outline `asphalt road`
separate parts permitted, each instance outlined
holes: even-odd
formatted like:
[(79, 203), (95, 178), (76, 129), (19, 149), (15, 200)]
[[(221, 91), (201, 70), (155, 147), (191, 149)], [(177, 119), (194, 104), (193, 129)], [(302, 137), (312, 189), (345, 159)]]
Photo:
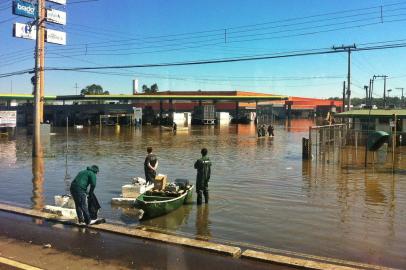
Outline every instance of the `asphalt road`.
[[(185, 247), (118, 235), (110, 233), (100, 232), (87, 228), (79, 228), (8, 213), (0, 212), (0, 256), (30, 265), (45, 269), (173, 269), (206, 269), (210, 270), (219, 269), (245, 269), (295, 269), (287, 266), (277, 265), (244, 259), (238, 259), (192, 248)], [(7, 266), (0, 264), (0, 269), (15, 269)]]

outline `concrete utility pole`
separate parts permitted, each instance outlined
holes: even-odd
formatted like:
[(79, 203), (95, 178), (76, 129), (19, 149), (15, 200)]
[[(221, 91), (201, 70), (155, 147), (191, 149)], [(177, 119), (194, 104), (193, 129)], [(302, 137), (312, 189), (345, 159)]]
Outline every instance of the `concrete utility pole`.
[(384, 78), (384, 91), (383, 95), (384, 101), (384, 108), (386, 108), (386, 80), (388, 76), (386, 75), (375, 75), (374, 74), (373, 79), (378, 78)]
[(404, 106), (404, 97), (403, 92), (404, 88), (394, 88), (397, 90), (401, 90), (401, 108), (405, 107)]
[(40, 76), (40, 123), (44, 122), (44, 85), (45, 85), (44, 80), (45, 55), (45, 27), (43, 26), (43, 22), (45, 19), (45, 0), (38, 0), (38, 8), (39, 8), (38, 12), (39, 16), (38, 21), (39, 19), (39, 25), (37, 29), (37, 32), (39, 32), (40, 44), (39, 42), (40, 48), (40, 66), (39, 70)]
[(43, 12), (41, 11), (44, 7), (44, 0), (38, 0), (38, 17), (35, 24), (36, 26), (36, 39), (35, 70), (35, 74), (34, 79), (35, 77), (34, 106), (34, 117), (33, 140), (33, 146), (32, 157), (42, 157), (43, 153), (42, 154), (41, 141), (40, 127), (41, 121), (41, 112), (42, 114), (41, 105), (41, 85), (44, 82), (40, 79), (41, 61), (41, 56), (43, 53), (41, 46), (41, 33), (40, 28), (41, 30), (44, 17), (42, 17)]
[(368, 103), (368, 86), (366, 85), (364, 85), (365, 93), (366, 94), (365, 99), (365, 104), (367, 107)]
[(343, 96), (343, 100), (342, 98), (343, 103), (342, 108), (342, 112), (345, 112), (345, 103), (346, 103), (345, 101), (346, 97), (345, 99), (346, 95), (345, 91), (346, 89), (346, 83), (347, 82), (343, 81), (343, 94), (342, 92)]
[(338, 50), (347, 51), (348, 55), (348, 65), (347, 84), (347, 96), (348, 100), (347, 103), (349, 112), (351, 105), (351, 51), (352, 49), (356, 49), (356, 45), (354, 44), (352, 45), (344, 46), (344, 45), (337, 47), (333, 46), (332, 49), (334, 50)]

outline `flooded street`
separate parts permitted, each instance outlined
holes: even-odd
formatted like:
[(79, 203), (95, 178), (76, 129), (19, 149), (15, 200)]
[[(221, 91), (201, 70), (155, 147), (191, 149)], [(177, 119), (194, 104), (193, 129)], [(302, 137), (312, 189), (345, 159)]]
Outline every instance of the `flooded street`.
[[(95, 163), (100, 167), (95, 191), (102, 205), (102, 215), (112, 222), (135, 226), (141, 225), (153, 229), (205, 240), (231, 243), (244, 247), (265, 250), (277, 249), (395, 267), (406, 266), (406, 171), (406, 151), (398, 157), (398, 170), (394, 173), (361, 166), (344, 166), (336, 162), (302, 161), (302, 137), (308, 137), (308, 126), (314, 124), (309, 120), (293, 120), (289, 128), (284, 122), (275, 126), (275, 138), (257, 138), (255, 125), (192, 126), (188, 132), (179, 132), (175, 135), (152, 126), (145, 126), (140, 129), (125, 127), (118, 129), (114, 127), (69, 129), (68, 142), (68, 152), (66, 156), (66, 129), (53, 127), (54, 134), (44, 140), (45, 159), (32, 162), (31, 155), (32, 144), (24, 129), (18, 129), (15, 141), (4, 137), (0, 138), (0, 201), (40, 209), (46, 204), (53, 204), (53, 196), (67, 192), (66, 183), (74, 178), (77, 172)], [(147, 146), (152, 146), (159, 159), (158, 173), (168, 174), (168, 179), (187, 178), (194, 182), (196, 173), (193, 167), (194, 161), (200, 157), (200, 149), (207, 146), (213, 164), (210, 185), (210, 204), (199, 207), (194, 204), (184, 206), (168, 215), (139, 223), (136, 209), (113, 208), (110, 203), (111, 198), (120, 196), (121, 186), (130, 182), (134, 176), (144, 177), (143, 165)]]

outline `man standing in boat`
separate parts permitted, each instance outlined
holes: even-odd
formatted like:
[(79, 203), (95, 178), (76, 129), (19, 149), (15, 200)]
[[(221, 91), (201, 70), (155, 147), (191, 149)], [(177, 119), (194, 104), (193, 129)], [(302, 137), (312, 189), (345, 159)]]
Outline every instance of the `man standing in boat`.
[(208, 152), (206, 148), (202, 148), (201, 153), (202, 157), (195, 162), (194, 167), (197, 171), (196, 184), (197, 199), (197, 203), (198, 205), (202, 204), (202, 198), (204, 194), (205, 199), (205, 203), (208, 203), (209, 199), (208, 188), (208, 183), (210, 178), (211, 170), (211, 162), (207, 155)]
[(144, 169), (146, 181), (148, 185), (152, 183), (153, 183), (154, 180), (156, 176), (156, 172), (158, 165), (158, 161), (156, 155), (152, 153), (152, 147), (147, 147), (147, 155), (144, 162)]

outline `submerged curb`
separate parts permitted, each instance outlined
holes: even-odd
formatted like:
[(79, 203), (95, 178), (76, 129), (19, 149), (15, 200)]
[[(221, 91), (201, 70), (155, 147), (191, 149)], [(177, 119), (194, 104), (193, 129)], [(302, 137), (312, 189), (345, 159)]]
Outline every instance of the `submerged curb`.
[(260, 260), (267, 262), (287, 265), (310, 269), (325, 270), (325, 269), (336, 270), (348, 270), (361, 269), (347, 266), (343, 266), (329, 263), (321, 262), (305, 259), (290, 257), (282, 255), (278, 255), (270, 253), (266, 253), (252, 250), (247, 250), (242, 253), (241, 257), (243, 258)]
[[(110, 224), (104, 223), (106, 224), (93, 225), (89, 228), (91, 229), (135, 237), (163, 242), (169, 244), (180, 245), (199, 249), (217, 253), (230, 256), (237, 258), (241, 256), (241, 249), (237, 247), (220, 244), (198, 240), (177, 236), (154, 232), (146, 231), (140, 229), (124, 227), (119, 225)], [(25, 215), (33, 217), (46, 219), (57, 222), (72, 225), (77, 225), (69, 220), (64, 220), (55, 215), (36, 210), (13, 206), (0, 203), (0, 210), (13, 213)]]
[[(323, 269), (342, 270), (365, 269), (372, 269), (387, 270), (394, 269), (381, 266), (345, 261), (339, 261), (327, 258), (316, 259), (302, 258), (289, 255), (277, 254), (252, 250), (248, 249), (242, 252), (241, 248), (234, 246), (214, 243), (173, 235), (156, 232), (147, 231), (136, 228), (130, 228), (119, 225), (104, 223), (105, 224), (93, 225), (90, 229), (96, 230), (149, 240), (158, 241), (168, 244), (185, 246), (228, 256), (265, 262), (274, 264), (278, 264), (308, 269)], [(47, 213), (39, 210), (29, 209), (21, 207), (0, 203), (0, 211), (2, 211), (44, 219), (68, 225), (79, 226), (70, 220), (62, 219), (56, 215)]]

